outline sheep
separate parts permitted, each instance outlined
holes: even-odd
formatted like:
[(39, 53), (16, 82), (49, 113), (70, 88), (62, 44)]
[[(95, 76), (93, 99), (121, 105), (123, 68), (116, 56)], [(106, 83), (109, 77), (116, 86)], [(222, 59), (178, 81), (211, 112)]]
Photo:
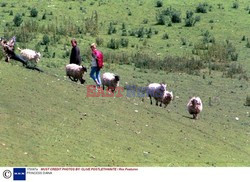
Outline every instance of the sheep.
[(161, 101), (160, 106), (162, 106), (162, 103), (166, 105), (165, 106), (164, 108), (166, 108), (169, 103), (173, 100), (173, 95), (172, 91), (170, 92), (165, 90), (164, 93), (163, 97)]
[(114, 92), (117, 86), (118, 87), (119, 85), (120, 77), (117, 75), (113, 73), (111, 73), (107, 72), (103, 74), (101, 79), (102, 81), (103, 90), (104, 90), (106, 85), (107, 86), (109, 91), (110, 89), (113, 93)]
[(41, 58), (41, 54), (40, 53), (30, 49), (20, 49), (18, 46), (18, 50), (19, 50), (22, 57), (27, 60), (33, 62), (37, 63), (39, 62)]
[(188, 112), (192, 115), (193, 115), (193, 119), (198, 119), (198, 115), (202, 110), (203, 108), (201, 99), (198, 97), (192, 97), (189, 101), (187, 105)]
[(148, 85), (146, 89), (147, 89), (147, 94), (150, 99), (151, 106), (152, 104), (152, 97), (154, 97), (156, 101), (156, 106), (158, 106), (158, 102), (162, 102), (162, 101), (164, 94), (165, 90), (166, 92), (166, 86), (168, 85), (161, 83), (162, 84), (156, 83), (152, 83)]
[(83, 83), (84, 85), (85, 79), (83, 77), (85, 72), (87, 72), (87, 68), (83, 66), (81, 66), (74, 64), (68, 64), (66, 67), (66, 74), (72, 81), (77, 82), (79, 79), (82, 85)]

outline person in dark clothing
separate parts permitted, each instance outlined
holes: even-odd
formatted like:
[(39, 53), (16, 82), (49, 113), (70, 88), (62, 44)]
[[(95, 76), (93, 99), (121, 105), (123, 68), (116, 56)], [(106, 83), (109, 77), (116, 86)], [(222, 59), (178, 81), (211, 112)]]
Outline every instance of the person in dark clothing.
[(80, 50), (77, 46), (77, 41), (74, 39), (72, 39), (71, 42), (72, 48), (70, 58), (70, 64), (74, 64), (81, 65), (82, 59), (81, 61)]

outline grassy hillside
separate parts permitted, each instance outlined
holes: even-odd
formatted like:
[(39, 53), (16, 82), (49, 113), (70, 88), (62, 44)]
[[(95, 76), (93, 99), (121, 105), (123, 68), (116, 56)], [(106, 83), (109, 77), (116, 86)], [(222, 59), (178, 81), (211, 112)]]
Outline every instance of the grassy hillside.
[[(166, 80), (177, 98), (165, 109), (159, 107), (151, 106), (147, 98), (144, 103), (138, 98), (101, 98), (86, 97), (86, 86), (72, 83), (62, 77), (56, 77), (52, 75), (41, 74), (16, 66), (0, 63), (0, 81), (1, 87), (0, 98), (0, 115), (1, 119), (0, 136), (0, 157), (2, 166), (20, 166), (24, 165), (31, 166), (212, 166), (249, 166), (250, 149), (249, 144), (249, 108), (243, 105), (246, 91), (250, 86), (243, 81), (216, 78), (209, 78), (205, 80), (199, 77), (173, 74), (147, 73), (138, 72), (134, 77), (128, 72), (132, 72), (131, 67), (116, 66), (117, 73), (123, 75), (123, 81), (139, 81), (149, 75), (154, 80)], [(192, 120), (186, 110), (186, 104), (190, 95), (198, 95), (204, 100), (204, 110), (199, 120)], [(211, 106), (208, 105), (210, 96), (212, 99)], [(87, 84), (93, 83), (88, 78)]]
[[(75, 0), (33, 1), (26, 0), (21, 2), (5, 0), (0, 2), (0, 35), (7, 38), (17, 35), (17, 47), (34, 49), (41, 52), (43, 56), (38, 66), (46, 72), (41, 73), (23, 68), (19, 63), (5, 63), (0, 53), (0, 166), (7, 166), (249, 166), (250, 152), (249, 140), (250, 130), (250, 107), (245, 105), (247, 96), (250, 96), (249, 69), (250, 37), (248, 23), (250, 1), (245, 0), (233, 1), (206, 0), (207, 13), (197, 13), (196, 8), (202, 1), (191, 0), (187, 2), (163, 0), (161, 7), (157, 7), (157, 1), (123, 0)], [(119, 74), (121, 78), (121, 86), (130, 85), (144, 86), (153, 82), (166, 82), (168, 90), (173, 91), (175, 99), (166, 109), (150, 105), (148, 98), (143, 103), (141, 98), (126, 97), (127, 92), (123, 91), (123, 97), (119, 98), (87, 97), (87, 86), (94, 83), (89, 77), (90, 52), (89, 45), (93, 42), (97, 42), (100, 49), (104, 52), (105, 66), (102, 72), (108, 71)], [(77, 39), (83, 59), (83, 64), (89, 66), (85, 85), (75, 84), (65, 77), (64, 67), (68, 63), (71, 46), (70, 41), (73, 37)], [(191, 96), (200, 96), (203, 102), (204, 109), (198, 120), (192, 120), (186, 109), (186, 104)], [(181, 22), (168, 25), (170, 17), (165, 17), (166, 25), (157, 25), (156, 14), (170, 7), (180, 13)], [(200, 20), (191, 27), (185, 27), (186, 11), (192, 11), (195, 17), (200, 15)], [(15, 25), (13, 20), (19, 14), (22, 20), (20, 26)], [(115, 48), (110, 48), (111, 39), (115, 40)], [(30, 16), (31, 11), (39, 13), (34, 17)]]

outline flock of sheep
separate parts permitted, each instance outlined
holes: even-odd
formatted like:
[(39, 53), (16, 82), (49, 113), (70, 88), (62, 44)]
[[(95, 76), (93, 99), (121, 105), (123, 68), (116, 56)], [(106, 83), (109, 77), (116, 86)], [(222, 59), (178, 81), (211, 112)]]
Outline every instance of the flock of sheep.
[[(161, 107), (163, 103), (164, 104), (166, 108), (167, 106), (173, 99), (173, 93), (169, 91), (166, 90), (167, 86), (166, 84), (160, 83), (150, 83), (146, 88), (146, 93), (150, 100), (151, 106), (152, 104), (152, 96), (156, 101), (156, 106), (158, 106), (159, 101)], [(77, 82), (79, 79), (82, 85), (85, 81), (84, 77), (84, 73), (87, 72), (87, 68), (83, 66), (81, 66), (74, 64), (68, 64), (66, 67), (66, 74), (71, 80)], [(111, 90), (113, 93), (118, 86), (119, 86), (120, 77), (117, 75), (113, 73), (106, 72), (101, 76), (103, 89), (104, 91), (105, 86), (108, 87), (108, 90)], [(203, 108), (201, 99), (198, 97), (192, 97), (189, 101), (187, 105), (188, 112), (192, 115), (193, 115), (193, 119), (197, 119), (198, 118), (198, 114), (202, 111)]]
[[(158, 102), (160, 102), (160, 106), (165, 105), (165, 108), (173, 99), (173, 93), (166, 90), (167, 85), (166, 84), (154, 83), (150, 83), (146, 88), (146, 93), (150, 100), (151, 106), (152, 104), (152, 97), (156, 100), (156, 104), (158, 107)], [(79, 80), (83, 85), (85, 81), (84, 77), (84, 73), (87, 72), (87, 68), (83, 66), (80, 66), (76, 64), (68, 64), (66, 67), (66, 75), (73, 81), (77, 82)], [(105, 86), (110, 90), (114, 92), (117, 86), (118, 88), (119, 84), (120, 78), (118, 75), (111, 73), (108, 72), (103, 74), (101, 78), (103, 90), (104, 90)], [(197, 119), (198, 114), (202, 111), (202, 102), (200, 98), (198, 97), (192, 97), (189, 101), (187, 105), (188, 111), (192, 116), (193, 114), (193, 119)], [(41, 57), (41, 53), (28, 49), (22, 49), (18, 48), (22, 57), (31, 62), (38, 63)]]

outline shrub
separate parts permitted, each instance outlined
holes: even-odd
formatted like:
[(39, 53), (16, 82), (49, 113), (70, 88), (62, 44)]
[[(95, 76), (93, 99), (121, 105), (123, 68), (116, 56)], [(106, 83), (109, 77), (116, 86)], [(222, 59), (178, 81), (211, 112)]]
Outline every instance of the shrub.
[(172, 23), (180, 23), (181, 21), (181, 12), (179, 11), (174, 10), (172, 13), (171, 19)]
[(120, 45), (119, 41), (116, 40), (112, 38), (111, 38), (109, 43), (108, 41), (107, 47), (113, 49), (119, 49), (119, 43)]
[(158, 0), (156, 3), (156, 7), (162, 7), (163, 5), (163, 4), (162, 0)]
[(239, 64), (237, 65), (238, 64), (231, 64), (226, 72), (224, 72), (224, 75), (227, 77), (233, 78), (235, 76), (233, 75), (240, 74), (244, 73), (243, 67)]
[(246, 106), (250, 106), (250, 96), (248, 94), (246, 98), (246, 103), (245, 104)]
[(2, 2), (0, 5), (0, 7), (6, 7), (7, 5), (7, 3), (6, 2)]
[(148, 23), (148, 19), (144, 19), (143, 22), (143, 24), (147, 24)]
[(239, 8), (239, 3), (236, 1), (235, 1), (232, 6), (232, 8), (237, 9)]
[(249, 48), (250, 48), (250, 43), (248, 39), (247, 38), (247, 42), (246, 47)]
[(113, 22), (110, 22), (108, 30), (108, 33), (109, 35), (117, 33), (116, 32), (116, 28), (114, 26)]
[(104, 42), (102, 38), (98, 37), (97, 36), (96, 41), (97, 45), (99, 46), (103, 45), (103, 41)]
[(195, 25), (195, 23), (200, 21), (200, 16), (198, 16), (194, 17), (193, 14), (195, 14), (191, 11), (187, 11), (186, 13), (185, 26), (187, 27), (191, 27)]
[(181, 38), (181, 41), (182, 45), (187, 45), (187, 40), (185, 38)]
[(166, 33), (164, 33), (162, 37), (163, 40), (169, 39), (169, 35)]
[(199, 3), (199, 4), (196, 8), (196, 13), (207, 13), (208, 5), (207, 3)]
[(120, 45), (123, 47), (128, 47), (129, 41), (128, 39), (122, 38), (120, 40)]
[[(50, 41), (50, 39), (48, 35), (44, 35), (42, 40), (42, 44), (45, 45), (48, 45)], [(47, 47), (48, 46), (46, 46), (46, 47)]]
[(36, 8), (32, 8), (30, 11), (30, 16), (33, 17), (37, 17), (38, 13), (37, 9)]
[(13, 20), (15, 26), (19, 27), (23, 21), (22, 18), (23, 17), (19, 14), (16, 14), (16, 15)]
[(46, 13), (44, 13), (42, 17), (42, 20), (45, 20), (46, 18)]

